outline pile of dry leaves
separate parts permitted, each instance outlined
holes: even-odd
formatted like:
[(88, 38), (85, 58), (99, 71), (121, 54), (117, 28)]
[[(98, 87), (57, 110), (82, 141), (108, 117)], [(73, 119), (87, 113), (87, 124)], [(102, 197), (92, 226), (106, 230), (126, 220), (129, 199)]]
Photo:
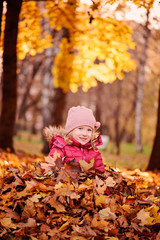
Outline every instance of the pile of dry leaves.
[[(142, 186), (145, 182), (145, 178), (133, 173), (126, 176), (115, 170), (109, 169), (104, 173), (93, 170), (93, 161), (89, 164), (83, 161), (78, 164), (73, 161), (65, 164), (63, 164), (61, 159), (56, 156), (54, 157), (55, 166), (44, 175), (42, 173), (40, 165), (37, 164), (36, 168), (28, 171), (21, 171), (17, 168), (6, 168), (6, 172), (1, 179), (0, 186), (0, 239), (28, 239), (35, 240), (39, 239), (44, 240), (58, 240), (62, 239), (81, 240), (89, 239), (94, 240), (108, 239), (113, 240), (123, 240), (128, 239), (139, 240), (160, 240), (160, 191), (158, 183), (153, 187), (152, 183), (148, 188)], [(108, 189), (111, 193), (108, 195)]]

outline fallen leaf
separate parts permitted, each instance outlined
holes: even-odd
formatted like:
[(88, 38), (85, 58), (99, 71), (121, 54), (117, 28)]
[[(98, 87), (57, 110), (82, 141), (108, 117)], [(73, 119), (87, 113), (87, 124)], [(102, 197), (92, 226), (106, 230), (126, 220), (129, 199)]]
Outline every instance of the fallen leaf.
[(33, 196), (29, 198), (32, 202), (39, 202), (39, 199), (43, 197), (39, 194), (34, 194)]
[(9, 229), (16, 229), (19, 227), (17, 225), (12, 222), (11, 217), (6, 217), (8, 218), (3, 217), (5, 218), (1, 219), (1, 225), (6, 228)]
[(114, 177), (109, 177), (105, 180), (106, 186), (110, 187), (114, 187), (116, 185), (116, 181), (112, 178)]
[(116, 213), (111, 212), (110, 208), (108, 207), (106, 208), (105, 208), (99, 211), (99, 216), (101, 220), (105, 220), (103, 219), (110, 220), (115, 220), (117, 218), (115, 214)]
[(83, 235), (81, 236), (90, 237), (95, 237), (96, 235), (96, 233), (88, 226), (78, 227), (80, 226), (73, 225), (72, 227), (74, 231), (73, 234), (77, 234), (76, 233)]
[(129, 225), (125, 216), (123, 215), (122, 215), (118, 217), (118, 221), (120, 225), (120, 227), (126, 228), (130, 226)]
[(94, 162), (96, 160), (92, 159), (91, 159), (90, 163), (88, 163), (84, 160), (81, 160), (79, 161), (81, 169), (85, 172), (92, 168), (93, 168)]
[(104, 195), (98, 195), (97, 197), (96, 195), (95, 202), (96, 206), (100, 206), (101, 207), (106, 205), (106, 196)]
[(35, 228), (37, 226), (36, 221), (34, 218), (28, 218), (26, 223), (19, 223), (18, 225), (22, 228)]
[(141, 220), (140, 226), (148, 225), (152, 225), (152, 223), (154, 219), (153, 217), (150, 217), (150, 213), (144, 209), (141, 209), (137, 214), (137, 219)]
[(97, 176), (95, 177), (94, 186), (98, 194), (104, 194), (104, 193), (106, 189), (106, 185), (104, 181)]
[(26, 204), (23, 210), (22, 215), (22, 219), (27, 219), (35, 216), (36, 212), (36, 209), (33, 202), (29, 199), (26, 201)]

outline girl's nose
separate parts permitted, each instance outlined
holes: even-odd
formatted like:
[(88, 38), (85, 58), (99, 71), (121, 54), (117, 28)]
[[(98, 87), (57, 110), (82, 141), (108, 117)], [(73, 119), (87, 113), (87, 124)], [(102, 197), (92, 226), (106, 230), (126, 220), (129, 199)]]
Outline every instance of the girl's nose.
[(87, 135), (87, 131), (85, 130), (84, 129), (82, 134), (86, 136)]

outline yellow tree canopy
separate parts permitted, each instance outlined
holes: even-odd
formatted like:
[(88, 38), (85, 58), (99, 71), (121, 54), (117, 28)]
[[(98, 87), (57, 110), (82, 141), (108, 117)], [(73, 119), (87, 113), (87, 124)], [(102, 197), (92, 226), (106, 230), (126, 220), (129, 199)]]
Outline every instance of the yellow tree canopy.
[(23, 2), (22, 7), (20, 14), (20, 19), (18, 29), (18, 39), (17, 50), (18, 58), (22, 60), (22, 58), (23, 60), (28, 52), (31, 56), (35, 56), (37, 53), (41, 53), (45, 50), (44, 49), (48, 48), (52, 46), (51, 44), (52, 38), (48, 33), (43, 33), (41, 24), (42, 20), (42, 14), (40, 9), (36, 6), (36, 2), (34, 1), (31, 1), (27, 2)]
[(78, 87), (82, 85), (84, 91), (87, 91), (89, 88), (97, 85), (97, 80), (107, 83), (111, 83), (117, 78), (122, 79), (124, 70), (126, 72), (135, 69), (135, 63), (130, 57), (128, 49), (134, 49), (134, 44), (131, 37), (132, 31), (127, 25), (110, 17), (104, 17), (98, 14), (98, 12), (94, 11), (94, 17), (91, 22), (88, 13), (89, 10), (87, 6), (76, 1), (70, 5), (70, 1), (58, 1), (62, 3), (57, 6), (51, 1), (46, 2), (47, 12), (46, 17), (49, 17), (50, 26), (54, 27), (58, 30), (65, 26), (69, 31), (69, 39), (63, 39), (60, 45), (60, 51), (56, 58), (53, 70), (55, 85), (55, 87), (61, 87), (64, 91), (68, 91), (70, 88), (73, 92), (77, 91)]
[[(68, 29), (69, 33), (69, 39), (65, 39), (63, 38), (60, 44), (60, 50), (55, 60), (54, 66), (52, 70), (54, 75), (54, 83), (55, 87), (61, 87), (64, 91), (68, 91), (70, 88), (73, 92), (77, 91), (78, 87), (82, 86), (84, 91), (86, 91), (91, 87), (96, 86), (98, 80), (106, 83), (110, 83), (117, 79), (123, 79), (123, 72), (126, 72), (135, 69), (135, 64), (128, 51), (130, 49), (134, 49), (134, 44), (132, 40), (132, 29), (121, 21), (117, 21), (109, 12), (107, 8), (108, 4), (119, 3), (119, 0), (97, 1), (96, 0), (90, 5), (84, 4), (79, 0), (59, 0), (57, 1), (46, 1), (46, 14), (43, 14), (41, 10), (37, 6), (35, 1), (23, 2), (20, 18), (18, 33), (18, 38), (17, 51), (19, 59), (23, 59), (28, 53), (33, 56), (44, 51), (44, 49), (51, 47), (54, 43), (50, 34), (42, 31), (42, 16), (48, 19), (50, 26), (58, 30), (64, 27)], [(139, 7), (151, 8), (155, 0), (131, 0)]]
[[(31, 54), (29, 55), (34, 56), (38, 53), (43, 53), (44, 49), (48, 48), (52, 46), (51, 42), (53, 41), (51, 36), (47, 33), (43, 33), (42, 27), (41, 22), (42, 24), (42, 13), (40, 9), (36, 6), (36, 2), (34, 1), (30, 1), (28, 2), (23, 2), (19, 18), (18, 31), (17, 49), (17, 53), (18, 59), (22, 60), (25, 58), (26, 54)], [(3, 51), (4, 30), (5, 28), (5, 13), (3, 13), (2, 20), (2, 29), (0, 43), (0, 50)], [(6, 12), (6, 5), (4, 8)]]

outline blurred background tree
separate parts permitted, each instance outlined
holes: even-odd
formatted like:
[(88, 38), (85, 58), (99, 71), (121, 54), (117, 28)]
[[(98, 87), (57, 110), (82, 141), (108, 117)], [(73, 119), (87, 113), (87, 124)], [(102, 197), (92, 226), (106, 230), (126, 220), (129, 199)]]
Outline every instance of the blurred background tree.
[[(17, 68), (17, 55), (16, 51), (17, 39), (18, 27), (19, 15), (21, 8), (22, 1), (18, 0), (15, 4), (14, 1), (7, 1), (7, 8), (5, 20), (4, 40), (3, 49), (3, 63), (2, 86), (2, 107), (0, 121), (0, 146), (5, 149), (9, 146), (13, 151), (13, 136), (15, 121), (16, 114), (17, 92), (17, 76), (16, 72)], [(3, 6), (3, 1), (1, 3)]]

